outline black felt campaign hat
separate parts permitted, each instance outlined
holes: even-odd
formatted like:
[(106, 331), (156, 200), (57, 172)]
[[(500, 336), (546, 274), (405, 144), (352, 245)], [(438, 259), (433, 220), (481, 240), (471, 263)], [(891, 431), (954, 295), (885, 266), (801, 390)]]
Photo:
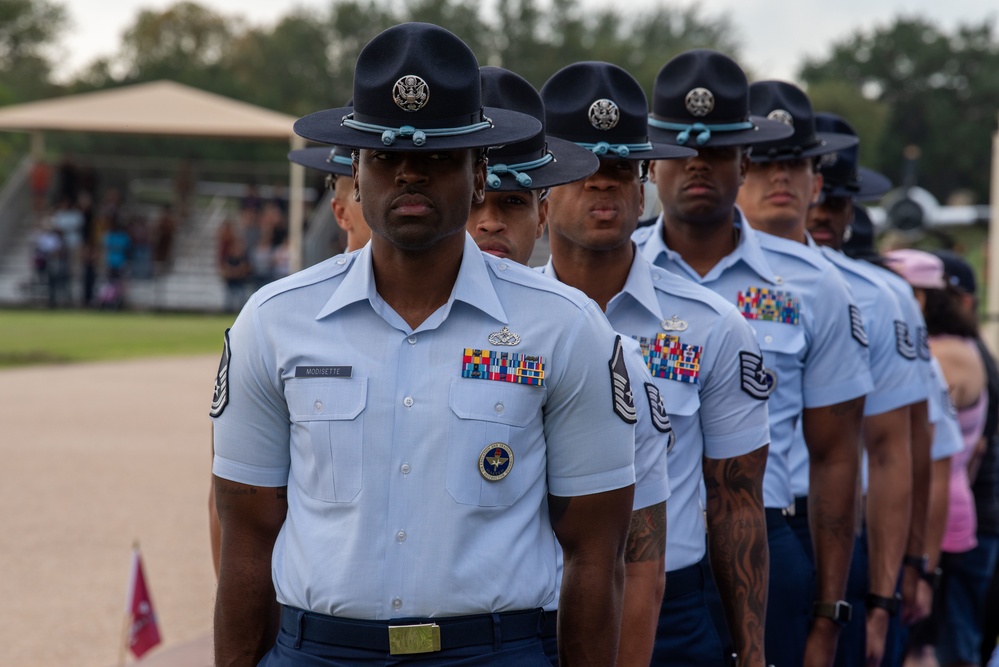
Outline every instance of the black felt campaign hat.
[(792, 132), (786, 125), (751, 114), (749, 103), (749, 85), (745, 74), (739, 65), (725, 54), (707, 49), (695, 49), (679, 54), (666, 63), (659, 71), (654, 86), (652, 111), (649, 118), (649, 132), (653, 140), (694, 147), (752, 145), (789, 136)]
[(483, 102), (488, 105), (518, 111), (532, 116), (542, 122), (542, 131), (531, 139), (488, 150), (487, 191), (515, 191), (547, 188), (583, 179), (599, 169), (599, 159), (590, 151), (571, 142), (546, 135), (544, 130), (545, 108), (540, 95), (528, 81), (506, 69), (488, 66), (480, 68)]
[(623, 157), (636, 160), (648, 160), (690, 157), (696, 154), (696, 150), (650, 140), (649, 134), (647, 98), (637, 81), (624, 69), (610, 63), (590, 61), (572, 64), (556, 72), (542, 87), (541, 96), (545, 106), (546, 128), (548, 135), (578, 144), (602, 157)]
[(315, 112), (296, 121), (294, 131), (309, 140), (351, 148), (409, 151), (428, 151), (499, 146), (530, 138), (541, 130), (539, 121), (526, 114), (482, 105), (478, 62), (469, 47), (452, 33), (438, 26), (424, 23), (406, 23), (387, 29), (371, 40), (362, 50), (355, 65), (352, 106)]
[[(826, 196), (849, 197), (860, 201), (880, 198), (892, 188), (892, 181), (882, 174), (859, 165), (859, 144), (826, 154), (820, 157), (820, 169), (824, 179), (823, 191)], [(842, 117), (830, 113), (820, 112), (815, 114), (815, 126), (817, 132), (831, 132), (856, 136), (854, 128)]]
[(341, 176), (352, 176), (352, 162), (349, 149), (334, 147), (312, 147), (293, 150), (288, 153), (288, 159), (297, 164), (326, 173)]
[(814, 114), (810, 100), (800, 88), (788, 82), (770, 80), (753, 83), (750, 87), (750, 107), (753, 113), (784, 124), (792, 128), (793, 133), (786, 138), (754, 145), (752, 156), (753, 162), (770, 162), (815, 157), (843, 150), (859, 143), (859, 139), (854, 135), (816, 131)]

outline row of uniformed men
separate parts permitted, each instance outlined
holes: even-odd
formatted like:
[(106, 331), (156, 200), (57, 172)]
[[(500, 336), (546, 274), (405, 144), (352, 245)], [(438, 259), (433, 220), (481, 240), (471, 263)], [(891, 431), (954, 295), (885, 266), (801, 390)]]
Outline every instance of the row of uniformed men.
[[(928, 400), (941, 398), (932, 381), (924, 324), (906, 283), (884, 271), (849, 260), (837, 251), (857, 199), (882, 194), (885, 181), (857, 167), (856, 136), (834, 118), (821, 133), (806, 95), (790, 83), (760, 82), (750, 86), (738, 65), (722, 53), (690, 50), (665, 64), (656, 81), (651, 115), (641, 86), (622, 68), (594, 61), (560, 69), (540, 91), (502, 68), (478, 67), (458, 38), (433, 25), (398, 25), (372, 41), (358, 57), (352, 106), (301, 118), (295, 130), (307, 138), (347, 148), (301, 150), (290, 158), (336, 175), (334, 210), (348, 233), (350, 251), (256, 294), (228, 334), (212, 407), (223, 540), (216, 650), (228, 654), (239, 643), (232, 629), (234, 573), (257, 555), (259, 544), (226, 558), (226, 524), (237, 537), (265, 518), (274, 542), (272, 578), (282, 608), (279, 638), (265, 664), (300, 664), (301, 650), (324, 657), (315, 664), (382, 664), (386, 653), (470, 664), (539, 664), (533, 648), (540, 627), (551, 661), (557, 627), (562, 664), (833, 665), (840, 628), (851, 619), (844, 594), (853, 549), (861, 431), (869, 453), (870, 580), (838, 658), (852, 664), (884, 651), (888, 620), (915, 599), (895, 596), (904, 553), (908, 564), (925, 571), (925, 508), (913, 496), (913, 462), (929, 456)], [(537, 271), (585, 293), (566, 290), (515, 265), (526, 264), (547, 223), (552, 259)], [(594, 581), (604, 559), (624, 551), (623, 603), (613, 576), (608, 587)], [(647, 176), (655, 183), (664, 212), (639, 229)], [(490, 149), (480, 185), (458, 154), (483, 145)], [(553, 530), (566, 554), (561, 598), (553, 577), (563, 573), (547, 553)], [(254, 660), (268, 650), (277, 626), (265, 627), (247, 652)], [(626, 537), (612, 517), (625, 502), (632, 511)], [(454, 172), (472, 174), (471, 199)], [(488, 643), (475, 624), (487, 613)], [(920, 578), (906, 576), (905, 596)]]

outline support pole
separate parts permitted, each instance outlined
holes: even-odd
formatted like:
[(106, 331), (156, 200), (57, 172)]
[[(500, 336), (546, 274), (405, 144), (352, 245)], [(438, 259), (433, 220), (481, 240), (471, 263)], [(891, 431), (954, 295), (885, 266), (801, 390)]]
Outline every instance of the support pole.
[(995, 357), (999, 351), (999, 129), (993, 134), (992, 147), (991, 182), (990, 193), (990, 218), (986, 260), (985, 265), (987, 292), (987, 305), (985, 321), (982, 330), (982, 339)]
[[(304, 181), (304, 166), (289, 162), (290, 166), (289, 209), (289, 268), (292, 273), (299, 271), (303, 268), (304, 216), (304, 203), (303, 199)], [(297, 135), (292, 135), (290, 145), (292, 150), (300, 149), (305, 147), (305, 140)]]

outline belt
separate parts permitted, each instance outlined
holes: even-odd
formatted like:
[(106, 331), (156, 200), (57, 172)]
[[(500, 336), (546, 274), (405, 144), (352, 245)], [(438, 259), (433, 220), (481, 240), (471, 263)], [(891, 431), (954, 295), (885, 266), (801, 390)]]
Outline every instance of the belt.
[(808, 511), (808, 496), (803, 496), (801, 497), (795, 497), (793, 506), (789, 510), (788, 515), (798, 517), (803, 517), (807, 519)]
[(557, 610), (545, 611), (544, 625), (540, 635), (543, 638), (553, 638), (557, 637)]
[(786, 517), (788, 513), (788, 509), (784, 508), (765, 508), (765, 517), (767, 522), (768, 530), (771, 530), (777, 527), (787, 525), (787, 521)]
[(481, 645), (499, 645), (505, 641), (516, 641), (539, 636), (544, 614), (542, 609), (467, 616), (383, 621), (340, 618), (283, 606), (280, 628), (296, 638), (296, 647), (304, 640), (323, 644), (399, 654), (423, 653)]
[(679, 598), (704, 589), (704, 576), (701, 563), (694, 564), (674, 571), (666, 571), (666, 584), (664, 600)]

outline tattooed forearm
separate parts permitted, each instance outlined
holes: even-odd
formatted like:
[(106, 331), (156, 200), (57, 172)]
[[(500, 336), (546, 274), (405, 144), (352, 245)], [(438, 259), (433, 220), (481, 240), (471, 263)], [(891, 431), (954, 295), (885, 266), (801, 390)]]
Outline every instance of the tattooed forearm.
[(763, 657), (763, 643), (769, 573), (769, 553), (762, 495), (762, 483), (768, 449), (764, 447), (748, 454), (729, 459), (704, 459), (704, 474), (707, 491), (709, 538), (711, 566), (725, 609), (725, 613), (739, 655), (743, 664), (750, 664)]
[(658, 504), (632, 512), (625, 556), (625, 562), (639, 562), (656, 560), (663, 556), (665, 551), (666, 531), (666, 503)]

